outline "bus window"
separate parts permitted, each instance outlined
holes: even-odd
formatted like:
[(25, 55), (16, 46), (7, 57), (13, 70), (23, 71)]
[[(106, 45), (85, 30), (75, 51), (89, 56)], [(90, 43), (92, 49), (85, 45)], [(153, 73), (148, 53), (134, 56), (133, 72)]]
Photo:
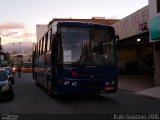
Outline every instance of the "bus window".
[(45, 39), (45, 49), (44, 50), (46, 54), (47, 51), (47, 46), (48, 38), (48, 34), (46, 34)]
[(36, 44), (35, 47), (35, 53), (36, 57), (35, 55), (36, 59), (38, 56), (38, 44)]
[(25, 72), (32, 72), (32, 64), (28, 62), (29, 63), (23, 63), (22, 71)]
[(39, 49), (38, 52), (40, 57), (41, 53), (41, 39), (39, 42), (39, 46), (38, 49)]
[(45, 54), (46, 50), (45, 52), (46, 46), (46, 36), (44, 36), (43, 43), (43, 54)]
[(49, 31), (48, 34), (47, 47), (47, 52), (50, 51), (50, 47), (51, 35), (51, 31)]
[(92, 40), (91, 42), (92, 46), (92, 50), (91, 54), (92, 56), (91, 61), (92, 59), (93, 64), (107, 64), (107, 62), (114, 62), (113, 45), (112, 47), (113, 43), (112, 45), (113, 39), (113, 35), (112, 31), (111, 31), (104, 29), (93, 29), (92, 36)]
[(44, 48), (44, 36), (41, 41), (41, 55), (43, 55), (44, 51), (43, 52)]
[(61, 30), (62, 43), (63, 57), (63, 63), (65, 64), (76, 63), (80, 60), (81, 54), (84, 54), (88, 52), (82, 53), (84, 48), (83, 47), (84, 43), (85, 44), (87, 45), (89, 42), (89, 29), (85, 28), (76, 28), (72, 27), (74, 28), (68, 27), (62, 27)]

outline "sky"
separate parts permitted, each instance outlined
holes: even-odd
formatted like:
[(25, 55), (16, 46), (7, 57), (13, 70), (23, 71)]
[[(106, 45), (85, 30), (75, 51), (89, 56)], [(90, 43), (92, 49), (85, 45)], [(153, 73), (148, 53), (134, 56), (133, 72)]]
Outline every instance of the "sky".
[[(131, 14), (145, 6), (148, 5), (148, 0), (0, 0), (0, 36), (2, 40), (1, 43), (4, 44), (10, 44), (16, 42), (20, 42), (22, 43), (27, 41), (36, 42), (36, 24), (47, 24), (54, 18), (71, 18), (86, 19), (90, 19), (93, 17), (100, 17), (121, 19)], [(8, 36), (4, 36), (7, 35), (8, 33)]]

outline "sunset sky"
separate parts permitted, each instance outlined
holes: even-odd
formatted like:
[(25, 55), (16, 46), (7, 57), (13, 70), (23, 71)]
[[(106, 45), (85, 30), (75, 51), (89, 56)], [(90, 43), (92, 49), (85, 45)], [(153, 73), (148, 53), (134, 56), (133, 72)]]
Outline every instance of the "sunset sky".
[[(148, 0), (0, 0), (0, 37), (2, 37), (2, 45), (4, 44), (8, 44), (14, 42), (19, 42), (30, 41), (35, 42), (36, 40), (36, 24), (46, 24), (54, 18), (84, 18), (89, 19), (93, 17), (97, 17), (114, 18), (120, 19), (125, 17), (131, 14), (141, 8), (147, 5), (148, 5)], [(14, 34), (4, 37), (3, 36), (12, 32), (16, 32), (18, 33)]]

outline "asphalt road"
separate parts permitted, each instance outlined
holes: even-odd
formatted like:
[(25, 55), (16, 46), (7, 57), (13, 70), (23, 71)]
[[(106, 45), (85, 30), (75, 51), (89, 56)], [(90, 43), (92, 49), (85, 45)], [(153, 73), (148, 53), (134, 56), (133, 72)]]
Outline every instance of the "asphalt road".
[(53, 118), (53, 116), (56, 116), (58, 120), (58, 118), (70, 119), (70, 117), (73, 118), (78, 116), (79, 117), (74, 119), (85, 119), (83, 118), (90, 119), (95, 119), (99, 118), (104, 119), (108, 117), (109, 118), (118, 119), (118, 117), (123, 118), (137, 117), (137, 116), (141, 115), (141, 117), (146, 117), (147, 119), (150, 117), (155, 118), (159, 118), (160, 120), (160, 100), (158, 99), (137, 95), (136, 93), (123, 91), (119, 90), (116, 94), (105, 94), (97, 96), (82, 96), (64, 97), (57, 99), (53, 99), (49, 97), (48, 97), (47, 93), (43, 88), (39, 87), (36, 86), (34, 80), (33, 82), (32, 77), (30, 73), (23, 73), (22, 78), (18, 79), (16, 74), (15, 76), (16, 80), (14, 85), (13, 86), (15, 97), (13, 101), (1, 101), (0, 104), (0, 109), (1, 119), (5, 118), (6, 117), (17, 117), (23, 119), (21, 118), (32, 119), (26, 117), (32, 116), (35, 120), (35, 116), (38, 117), (37, 120), (48, 117)]

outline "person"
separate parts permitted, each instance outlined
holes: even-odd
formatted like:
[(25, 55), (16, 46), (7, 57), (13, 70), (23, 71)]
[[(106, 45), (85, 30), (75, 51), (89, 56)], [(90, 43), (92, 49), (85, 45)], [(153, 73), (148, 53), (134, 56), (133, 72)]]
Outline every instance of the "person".
[(21, 75), (22, 69), (20, 64), (17, 69), (19, 79), (20, 77), (21, 79)]

